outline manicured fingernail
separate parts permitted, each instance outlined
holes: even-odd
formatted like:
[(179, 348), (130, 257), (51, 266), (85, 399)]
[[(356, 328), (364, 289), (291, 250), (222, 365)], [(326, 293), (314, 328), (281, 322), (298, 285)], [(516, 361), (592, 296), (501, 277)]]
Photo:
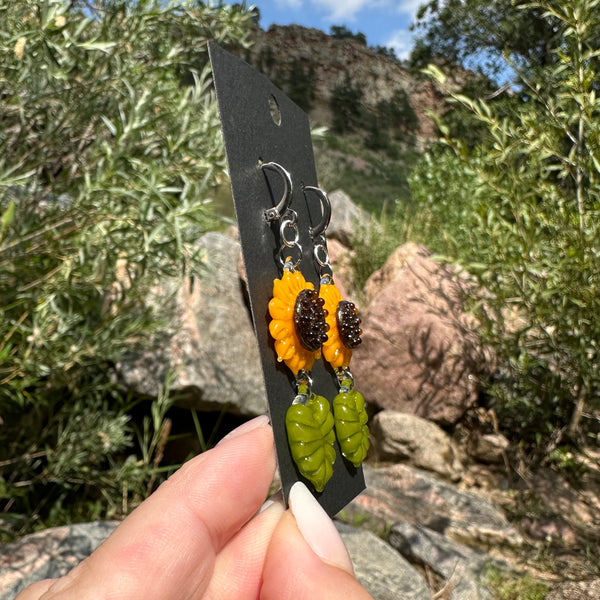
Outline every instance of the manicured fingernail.
[(353, 566), (345, 546), (333, 522), (304, 484), (297, 481), (291, 488), (288, 499), (290, 507), (302, 535), (313, 551), (323, 560), (353, 574)]
[(225, 436), (218, 442), (217, 446), (221, 445), (224, 442), (245, 434), (249, 432), (262, 426), (265, 426), (269, 424), (269, 415), (262, 415), (250, 420), (230, 432)]

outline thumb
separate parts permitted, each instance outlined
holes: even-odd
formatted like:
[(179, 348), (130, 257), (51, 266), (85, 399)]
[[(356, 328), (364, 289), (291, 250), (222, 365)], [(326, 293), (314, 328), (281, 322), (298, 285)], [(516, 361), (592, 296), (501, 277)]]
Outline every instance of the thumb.
[(343, 542), (332, 521), (305, 486), (299, 482), (292, 487), (289, 497), (290, 509), (282, 515), (273, 534), (268, 548), (263, 571), (263, 585), (261, 591), (261, 600), (314, 600), (314, 598), (326, 598), (330, 600), (367, 600), (371, 597), (354, 578), (352, 564)]

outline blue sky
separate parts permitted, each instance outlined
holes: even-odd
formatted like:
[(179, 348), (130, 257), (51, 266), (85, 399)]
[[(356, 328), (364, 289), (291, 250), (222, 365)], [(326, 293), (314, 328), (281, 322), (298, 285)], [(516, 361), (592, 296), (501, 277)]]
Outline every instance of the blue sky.
[(261, 17), (260, 25), (265, 30), (272, 24), (286, 25), (293, 23), (322, 30), (329, 33), (331, 25), (343, 25), (355, 33), (360, 32), (364, 33), (370, 46), (380, 45), (393, 48), (399, 59), (407, 58), (412, 45), (409, 27), (413, 20), (418, 8), (426, 0), (256, 0), (246, 5), (254, 4), (260, 9)]

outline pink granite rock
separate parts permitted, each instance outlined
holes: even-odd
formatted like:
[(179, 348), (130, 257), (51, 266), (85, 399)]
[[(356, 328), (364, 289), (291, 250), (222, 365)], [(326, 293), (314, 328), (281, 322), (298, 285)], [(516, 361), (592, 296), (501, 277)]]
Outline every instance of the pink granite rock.
[(478, 394), (478, 377), (485, 369), (486, 362), (473, 330), (473, 320), (462, 310), (461, 293), (461, 281), (458, 275), (432, 259), (426, 248), (413, 244), (407, 244), (394, 252), (380, 271), (373, 274), (366, 286), (367, 297), (370, 301), (363, 313), (363, 343), (356, 352), (352, 367), (357, 386), (368, 400), (382, 408), (415, 414), (442, 424), (453, 424), (459, 420), (467, 408), (475, 402)]

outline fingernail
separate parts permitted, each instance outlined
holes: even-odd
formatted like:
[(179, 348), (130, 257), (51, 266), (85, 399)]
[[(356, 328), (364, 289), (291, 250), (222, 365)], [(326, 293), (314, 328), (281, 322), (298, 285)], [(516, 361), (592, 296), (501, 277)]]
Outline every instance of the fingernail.
[(353, 575), (353, 566), (345, 546), (333, 522), (304, 484), (297, 481), (291, 488), (288, 499), (290, 507), (302, 535), (311, 548), (322, 560), (345, 570)]
[(262, 415), (250, 420), (230, 432), (219, 441), (217, 445), (218, 446), (225, 442), (247, 433), (262, 426), (265, 426), (269, 424), (269, 415)]

